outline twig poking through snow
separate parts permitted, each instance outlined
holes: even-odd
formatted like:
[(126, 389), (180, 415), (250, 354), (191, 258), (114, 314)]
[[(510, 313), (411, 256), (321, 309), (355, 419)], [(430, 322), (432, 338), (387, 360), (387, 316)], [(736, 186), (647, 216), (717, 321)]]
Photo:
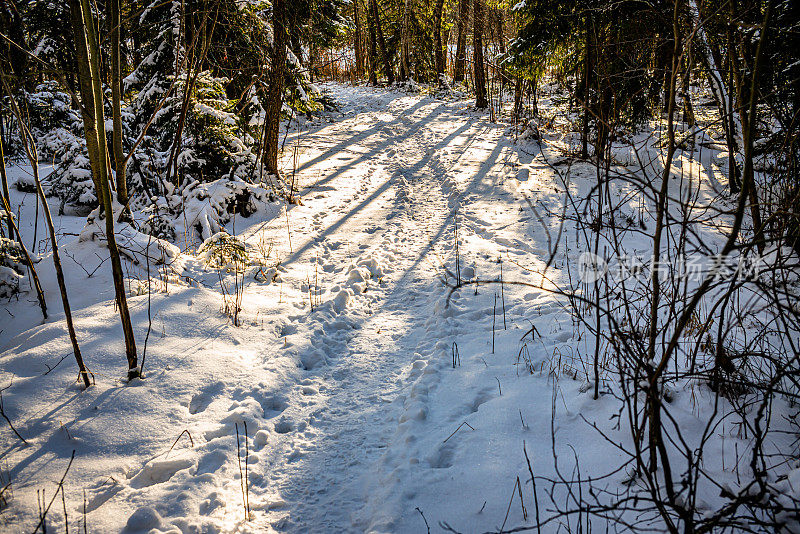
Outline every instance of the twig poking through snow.
[(467, 426), (474, 431), (475, 429), (470, 424), (465, 421), (460, 424), (454, 432), (443, 441), (443, 443), (445, 443), (452, 437), (465, 425)]
[(47, 513), (58, 495), (59, 491), (63, 492), (63, 486), (64, 482), (74, 460), (76, 451), (73, 450), (68, 464), (59, 482), (55, 493), (46, 507), (41, 511), (39, 523), (38, 523), (33, 532), (35, 534), (41, 527), (44, 532), (44, 526), (43, 528)]
[[(28, 443), (20, 434), (15, 428), (9, 418), (5, 412), (2, 397), (2, 389), (0, 392), (0, 415), (4, 418), (15, 435), (26, 445), (28, 445)], [(3, 390), (6, 389), (11, 385), (10, 383), (8, 387), (7, 385)]]
[(425, 517), (422, 511), (419, 507), (415, 507), (416, 511), (418, 511), (426, 525), (427, 533), (430, 534), (430, 528), (426, 518)]
[(249, 490), (248, 469), (249, 451), (247, 436), (247, 425), (243, 420), (244, 434), (245, 456), (244, 469), (242, 468), (241, 449), (240, 437), (238, 423), (235, 424), (237, 443), (237, 458), (240, 476), (240, 482), (243, 500), (243, 506), (245, 513), (245, 521), (250, 521)]

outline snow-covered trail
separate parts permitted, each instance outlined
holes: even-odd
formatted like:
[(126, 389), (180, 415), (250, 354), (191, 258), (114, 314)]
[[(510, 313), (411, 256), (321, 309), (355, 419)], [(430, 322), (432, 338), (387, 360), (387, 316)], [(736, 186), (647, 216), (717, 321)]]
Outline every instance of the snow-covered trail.
[[(498, 162), (487, 160), (493, 153), (481, 153), (482, 147), (496, 145), (501, 129), (463, 111), (464, 103), (451, 104), (417, 97), (395, 97), (383, 111), (362, 113), (299, 139), (301, 147), (313, 147), (301, 153), (299, 169), (308, 190), (304, 207), (290, 211), (290, 227), (312, 229), (287, 257), (285, 280), (307, 276), (307, 264), (318, 262), (318, 273), (333, 274), (358, 256), (377, 260), (389, 279), (366, 292), (364, 312), (343, 344), (335, 327), (331, 333), (312, 318), (301, 317), (308, 344), (318, 349), (330, 363), (308, 378), (318, 394), (288, 400), (282, 418), (305, 422), (301, 438), (288, 431), (275, 443), (267, 477), (286, 503), (264, 517), (266, 522), (294, 532), (368, 530), (371, 518), (361, 510), (367, 503), (371, 472), (394, 433), (404, 405), (397, 397), (410, 387), (408, 373), (423, 347), (432, 348), (434, 341), (425, 328), (442, 293), (442, 266), (453, 245), (453, 209), (459, 197), (446, 175), (483, 159), (484, 167), (470, 168), (477, 178)], [(274, 232), (286, 232), (285, 221), (276, 220)], [(338, 196), (331, 204), (326, 189)]]
[[(41, 326), (27, 301), (9, 305), (19, 335), (4, 339), (0, 365), (5, 385), (3, 405), (31, 445), (23, 446), (10, 432), (3, 435), (3, 453), (15, 491), (15, 506), (0, 519), (11, 526), (36, 524), (36, 493), (60, 478), (73, 449), (77, 455), (64, 491), (73, 528), (81, 528), (85, 489), (89, 529), (112, 532), (419, 532), (424, 526), (421, 510), (433, 526), (444, 520), (468, 531), (496, 528), (506, 511), (511, 482), (527, 473), (520, 446), (525, 439), (536, 464), (550, 456), (550, 433), (528, 430), (549, 428), (553, 387), (546, 377), (534, 376), (533, 366), (544, 371), (555, 348), (575, 336), (574, 325), (547, 291), (521, 287), (467, 289), (455, 293), (449, 307), (446, 269), (455, 270), (454, 224), (457, 216), (461, 274), (465, 278), (497, 279), (502, 256), (506, 277), (541, 284), (537, 269), (549, 252), (541, 225), (527, 213), (520, 188), (544, 209), (555, 210), (560, 201), (559, 184), (547, 167), (522, 151), (468, 101), (450, 101), (396, 91), (330, 84), (326, 88), (342, 108), (334, 117), (288, 135), (282, 164), (287, 175), (293, 171), (304, 203), (260, 217), (233, 220), (227, 230), (245, 238), (252, 254), (277, 267), (266, 277), (246, 275), (240, 328), (222, 313), (220, 277), (233, 279), (183, 254), (179, 276), (156, 276), (156, 291), (129, 297), (139, 348), (152, 318), (144, 381), (122, 384), (122, 337), (111, 297), (109, 267), (99, 263), (96, 274), (77, 269), (78, 260), (92, 270), (105, 252), (97, 242), (64, 241), (63, 250), (75, 259), (68, 275), (82, 349), (98, 383), (82, 393), (75, 387), (69, 340), (58, 316)], [(236, 433), (246, 422), (249, 437), (247, 459), (251, 520), (245, 522)], [(583, 409), (578, 380), (562, 386), (565, 412), (602, 410), (602, 402)], [(541, 337), (530, 347), (529, 371), (520, 372), (520, 339), (530, 326), (534, 317)], [(55, 310), (55, 283), (46, 263), (40, 272)], [(129, 266), (131, 279), (147, 280), (143, 265)], [(451, 365), (454, 342), (461, 350), (458, 370)], [(64, 216), (69, 227), (79, 229), (84, 221)], [(597, 449), (590, 458), (606, 460), (610, 451)], [(507, 520), (518, 523), (524, 520), (516, 507)], [(57, 525), (61, 512), (52, 510), (49, 517)]]
[[(304, 202), (291, 208), (275, 203), (249, 218), (234, 219), (225, 230), (246, 240), (252, 264), (245, 273), (240, 327), (224, 311), (225, 287), (231, 292), (235, 275), (209, 266), (191, 253), (179, 254), (172, 267), (152, 265), (149, 281), (144, 265), (125, 262), (131, 289), (129, 303), (140, 352), (148, 339), (144, 380), (124, 381), (124, 351), (106, 251), (98, 240), (77, 240), (87, 219), (63, 215), (57, 222), (80, 347), (97, 383), (84, 391), (75, 385), (76, 374), (45, 239), (35, 244), (44, 259), (38, 266), (52, 315), (43, 324), (31, 292), (6, 303), (0, 330), (0, 384), (3, 410), (26, 443), (0, 424), (0, 488), (10, 482), (14, 497), (0, 512), (1, 531), (32, 532), (38, 520), (37, 495), (53, 496), (68, 464), (63, 500), (48, 512), (49, 531), (62, 528), (65, 508), (72, 531), (143, 533), (413, 533), (430, 531), (492, 532), (533, 527), (540, 507), (544, 533), (584, 529), (556, 511), (577, 501), (569, 482), (579, 475), (601, 481), (608, 496), (630, 492), (630, 431), (621, 422), (616, 370), (600, 366), (599, 399), (593, 399), (592, 340), (578, 315), (552, 290), (576, 287), (576, 255), (586, 246), (564, 206), (567, 188), (573, 200), (586, 198), (597, 183), (593, 165), (566, 157), (565, 129), (553, 126), (537, 143), (471, 109), (471, 101), (330, 83), (324, 86), (341, 109), (288, 132), (282, 163), (285, 174), (293, 177)], [(714, 392), (689, 381), (671, 393), (670, 412), (699, 437), (708, 415), (697, 407), (716, 403)], [(706, 468), (720, 484), (738, 485), (738, 453), (749, 440), (728, 429), (712, 445), (719, 455), (705, 455)], [(644, 202), (623, 182), (618, 192), (622, 212), (643, 228), (652, 220)], [(12, 190), (25, 241), (35, 243), (34, 196)], [(626, 246), (647, 251), (646, 234), (633, 233)], [(451, 292), (457, 265), (470, 286)], [(789, 450), (793, 433), (786, 432), (778, 449)], [(707, 231), (703, 238), (717, 243), (725, 236)], [(615, 527), (597, 518), (591, 527)], [(717, 490), (705, 494), (715, 507)], [(245, 519), (245, 496), (252, 514)]]

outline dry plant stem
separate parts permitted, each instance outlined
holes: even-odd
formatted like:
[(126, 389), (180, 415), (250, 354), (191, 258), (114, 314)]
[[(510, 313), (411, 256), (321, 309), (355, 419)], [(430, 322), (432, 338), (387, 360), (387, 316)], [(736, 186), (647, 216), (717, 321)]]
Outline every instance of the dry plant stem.
[(38, 162), (32, 160), (37, 191), (42, 203), (50, 236), (52, 247), (52, 254), (53, 262), (55, 267), (57, 280), (59, 287), (69, 335), (77, 365), (79, 370), (79, 375), (86, 388), (90, 387), (91, 383), (88, 371), (83, 360), (81, 351), (78, 342), (67, 291), (65, 279), (59, 254), (59, 250), (54, 226), (49, 208), (41, 183), (38, 170)]
[(470, 424), (465, 421), (460, 424), (453, 433), (444, 440), (443, 443), (445, 443), (451, 438), (465, 425), (469, 427), (470, 429), (475, 430)]
[(144, 376), (144, 367), (146, 359), (148, 343), (152, 328), (152, 317), (151, 313), (152, 309), (151, 302), (152, 293), (150, 263), (150, 245), (152, 241), (152, 235), (148, 235), (148, 240), (145, 257), (146, 257), (146, 262), (147, 284), (148, 284), (147, 293), (148, 300), (147, 301), (147, 308), (148, 326), (144, 341), (140, 369), (140, 376)]
[[(7, 414), (5, 412), (2, 397), (2, 390), (0, 390), (0, 414), (6, 421), (9, 427), (12, 431), (17, 437), (19, 439), (26, 445), (29, 445), (26, 439), (16, 430)], [(7, 389), (10, 385), (5, 388), (2, 389)]]
[[(10, 219), (10, 223), (17, 237), (18, 242), (25, 258), (25, 262), (31, 276), (33, 286), (37, 294), (38, 301), (44, 320), (48, 319), (46, 300), (36, 271), (31, 257), (27, 249), (22, 241), (21, 235), (16, 224), (13, 219)], [(5, 197), (2, 197), (4, 208), (7, 212), (11, 213), (11, 207), (7, 202)]]
[(69, 534), (69, 526), (67, 510), (65, 498), (65, 495), (63, 491), (61, 491), (62, 504), (64, 517), (64, 522), (65, 534)]
[(249, 458), (249, 451), (246, 422), (243, 421), (244, 436), (245, 454), (244, 468), (242, 467), (241, 448), (241, 444), (238, 423), (235, 424), (237, 443), (237, 458), (240, 476), (240, 483), (243, 501), (243, 507), (245, 514), (245, 521), (249, 521), (251, 515), (250, 511), (249, 496), (248, 462)]
[(531, 477), (533, 498), (534, 496), (535, 511), (536, 529), (538, 533), (541, 533), (541, 526), (539, 505), (536, 486), (536, 480), (533, 471), (532, 467), (526, 448), (525, 442), (523, 440), (523, 450), (528, 470)]
[(492, 333), (492, 354), (496, 353), (495, 352), (495, 336), (496, 314), (497, 294), (495, 291), (494, 296), (493, 312)]
[[(37, 299), (45, 321), (48, 317), (45, 296), (31, 257), (27, 249), (24, 244), (20, 231), (14, 220), (12, 208), (11, 210), (9, 197), (4, 189), (2, 199), (4, 208), (8, 215), (8, 222), (16, 237), (25, 258), (26, 265), (30, 273), (34, 288), (37, 294)], [(12, 93), (4, 72), (0, 64), (0, 78), (5, 91), (13, 103)], [(5, 190), (7, 187), (5, 176), (6, 175), (5, 162), (3, 158), (2, 139), (0, 139), (0, 170), (2, 173), (4, 188)]]
[(430, 527), (427, 520), (424, 515), (422, 511), (419, 507), (414, 508), (420, 515), (425, 523), (427, 534), (430, 534)]
[(55, 493), (46, 507), (41, 512), (39, 522), (32, 533), (36, 534), (41, 527), (43, 534), (46, 530), (45, 524), (46, 516), (49, 510), (59, 493), (64, 491), (64, 483), (75, 457), (75, 450), (73, 450), (68, 464), (59, 482)]
[(506, 312), (504, 295), (503, 272), (503, 263), (501, 258), (499, 262), (500, 264), (500, 279), (501, 297), (501, 301), (503, 314), (503, 318), (504, 330), (507, 330), (506, 316)]

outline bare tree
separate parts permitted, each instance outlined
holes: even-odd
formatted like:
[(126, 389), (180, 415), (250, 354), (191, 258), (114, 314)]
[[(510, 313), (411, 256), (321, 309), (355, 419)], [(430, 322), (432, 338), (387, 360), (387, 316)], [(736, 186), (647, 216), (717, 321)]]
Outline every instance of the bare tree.
[(374, 86), (377, 85), (377, 72), (378, 68), (377, 45), (377, 36), (375, 15), (373, 10), (371, 0), (368, 0), (368, 16), (367, 14), (369, 30), (369, 83)]
[(446, 56), (442, 41), (442, 23), (444, 7), (444, 0), (437, 0), (434, 11), (435, 52), (435, 57), (434, 57), (437, 76), (441, 79), (442, 75), (444, 75), (446, 68)]
[(459, 0), (459, 7), (457, 23), (458, 25), (455, 62), (454, 71), (454, 81), (457, 83), (463, 82), (465, 78), (466, 66), (466, 48), (467, 36), (469, 25), (470, 0)]
[(3, 86), (8, 96), (17, 125), (25, 154), (32, 168), (38, 196), (42, 204), (46, 222), (48, 227), (52, 250), (52, 256), (69, 335), (77, 365), (79, 370), (79, 375), (86, 388), (90, 387), (91, 383), (88, 371), (84, 363), (78, 342), (70, 306), (65, 279), (60, 258), (58, 245), (54, 226), (51, 214), (44, 191), (42, 187), (39, 173), (38, 154), (34, 140), (28, 128), (24, 117), (11, 91), (7, 80), (3, 77)]
[(360, 78), (363, 74), (364, 70), (364, 58), (363, 41), (362, 37), (363, 33), (362, 24), (362, 20), (360, 14), (359, 0), (354, 0), (352, 4), (353, 14), (355, 27), (354, 32), (354, 43), (356, 76)]
[(384, 66), (384, 71), (389, 84), (393, 84), (395, 80), (390, 54), (385, 39), (378, 8), (377, 0), (370, 0), (371, 5), (372, 17), (377, 37), (377, 42), (380, 48)]
[(122, 83), (120, 54), (121, 36), (121, 8), (122, 0), (112, 0), (108, 1), (110, 33), (111, 65), (111, 73), (110, 80), (112, 92), (112, 108), (113, 124), (112, 141), (115, 170), (117, 201), (125, 207), (122, 214), (128, 214), (128, 194), (126, 172), (127, 160), (123, 154), (122, 139), (123, 134), (122, 129), (121, 104), (122, 96)]
[(70, 10), (78, 67), (78, 74), (81, 96), (81, 106), (84, 128), (97, 195), (103, 209), (106, 223), (106, 238), (112, 265), (112, 272), (115, 289), (115, 298), (120, 315), (125, 342), (129, 380), (140, 375), (134, 334), (127, 302), (124, 276), (114, 230), (114, 213), (109, 182), (111, 175), (109, 164), (110, 159), (106, 139), (103, 105), (103, 95), (99, 71), (100, 55), (99, 47), (92, 10), (88, 0), (70, 0)]
[(488, 107), (486, 84), (486, 78), (484, 61), (483, 38), (484, 12), (484, 8), (482, 0), (474, 0), (473, 35), (473, 64), (475, 84), (476, 103), (476, 107), (480, 109), (484, 109)]

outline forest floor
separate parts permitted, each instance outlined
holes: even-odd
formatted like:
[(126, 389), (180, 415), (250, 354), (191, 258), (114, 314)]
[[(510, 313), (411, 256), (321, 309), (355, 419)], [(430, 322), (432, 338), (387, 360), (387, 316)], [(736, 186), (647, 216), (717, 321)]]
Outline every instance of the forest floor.
[[(124, 384), (124, 351), (103, 244), (75, 239), (85, 222), (77, 217), (59, 217), (63, 252), (82, 350), (97, 384), (85, 391), (79, 390), (49, 258), (39, 264), (53, 316), (43, 325), (31, 293), (7, 305), (0, 335), (0, 376), (4, 409), (27, 446), (2, 425), (2, 476), (14, 493), (0, 519), (6, 531), (31, 532), (37, 521), (37, 490), (49, 504), (74, 449), (76, 457), (64, 481), (66, 507), (58, 500), (48, 512), (49, 532), (63, 529), (65, 507), (71, 529), (95, 532), (410, 532), (441, 531), (444, 524), (465, 533), (533, 525), (535, 506), (523, 442), (537, 477), (555, 477), (554, 456), (559, 456), (566, 478), (578, 468), (596, 474), (625, 462), (622, 453), (590, 426), (596, 420), (614, 443), (631, 439), (609, 419), (620, 407), (611, 394), (594, 401), (579, 354), (591, 354), (592, 341), (580, 332), (562, 303), (545, 288), (569, 282), (568, 268), (575, 269), (563, 243), (544, 279), (542, 268), (549, 256), (548, 230), (555, 236), (564, 187), (534, 142), (516, 142), (507, 124), (492, 123), (469, 102), (389, 90), (326, 84), (341, 110), (287, 134), (284, 164), (288, 176), (294, 168), (303, 205), (237, 220), (230, 228), (275, 267), (273, 280), (246, 274), (240, 328), (221, 312), (220, 278), (232, 285), (232, 276), (208, 268), (188, 252), (172, 264), (174, 276), (158, 265), (157, 290), (129, 298), (141, 354), (151, 316), (144, 379)], [(710, 391), (676, 392), (675, 408), (689, 424), (704, 424), (695, 403)], [(501, 276), (530, 286), (471, 285), (450, 293), (456, 278), (494, 280)], [(594, 167), (579, 163), (572, 168), (576, 195), (592, 182)], [(540, 483), (537, 497), (543, 518), (553, 505)], [(247, 489), (243, 492), (237, 448), (237, 425), (242, 463), (247, 456)], [(15, 201), (30, 215), (34, 197), (15, 192)], [(146, 279), (145, 265), (127, 265), (131, 279)], [(625, 471), (608, 478), (609, 488), (623, 486)], [(519, 476), (528, 520), (514, 491)], [(540, 209), (541, 220), (530, 211), (525, 195)], [(243, 503), (249, 495), (250, 519), (246, 522)]]

